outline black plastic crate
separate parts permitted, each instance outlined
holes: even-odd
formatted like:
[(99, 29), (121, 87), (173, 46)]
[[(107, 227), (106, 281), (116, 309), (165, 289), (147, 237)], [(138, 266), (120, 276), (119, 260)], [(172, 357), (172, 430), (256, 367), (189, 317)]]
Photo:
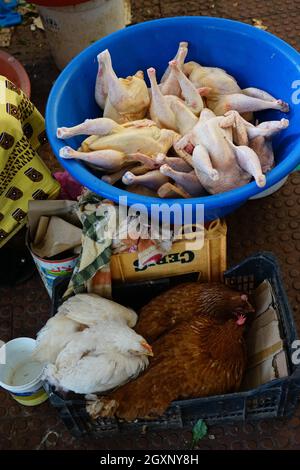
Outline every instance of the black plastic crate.
[[(291, 361), (293, 341), (297, 339), (296, 328), (284, 289), (277, 260), (271, 253), (260, 251), (224, 273), (224, 282), (237, 289), (250, 293), (266, 278), (272, 286), (276, 301), (279, 314), (279, 321), (287, 357), (289, 372), (289, 377), (274, 380), (251, 390), (228, 394), (173, 402), (167, 411), (161, 418), (151, 421), (137, 420), (131, 424), (114, 419), (102, 419), (92, 420), (85, 410), (85, 400), (83, 396), (73, 394), (69, 394), (65, 397), (61, 396), (46, 384), (51, 404), (56, 407), (62, 419), (72, 434), (77, 437), (87, 435), (95, 437), (103, 437), (118, 433), (139, 432), (145, 429), (152, 430), (192, 427), (200, 417), (210, 424), (230, 421), (262, 419), (275, 417), (290, 416), (297, 405), (298, 398), (300, 394), (300, 366), (294, 365)], [(169, 280), (158, 280), (126, 287), (129, 302), (122, 302), (129, 305), (133, 288), (135, 293), (135, 301), (146, 303), (145, 292), (145, 283), (153, 296), (170, 287)], [(54, 288), (53, 307), (53, 314), (56, 310), (68, 281), (59, 281)], [(124, 288), (115, 287), (115, 300), (124, 295)]]

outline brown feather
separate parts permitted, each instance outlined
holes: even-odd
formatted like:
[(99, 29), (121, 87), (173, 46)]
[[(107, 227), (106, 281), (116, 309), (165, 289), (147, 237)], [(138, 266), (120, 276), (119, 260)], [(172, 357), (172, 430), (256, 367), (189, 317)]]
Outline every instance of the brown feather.
[[(113, 413), (118, 417), (130, 421), (139, 418), (153, 418), (162, 415), (173, 400), (184, 398), (201, 397), (234, 391), (239, 388), (246, 366), (246, 350), (243, 335), (244, 327), (237, 325), (236, 320), (231, 319), (222, 324), (217, 320), (208, 316), (196, 316), (188, 321), (184, 321), (153, 343), (154, 356), (148, 369), (139, 377), (133, 381), (126, 384), (106, 397), (101, 399), (107, 404), (102, 408), (101, 416), (109, 416)], [(110, 400), (114, 400), (112, 408), (108, 405)], [(114, 412), (107, 412), (111, 408)]]
[(223, 319), (229, 318), (234, 311), (240, 310), (244, 313), (253, 312), (253, 308), (243, 295), (243, 293), (236, 291), (221, 283), (207, 283), (191, 282), (178, 285), (151, 300), (146, 306), (141, 309), (138, 322), (136, 326), (136, 331), (147, 339), (151, 343), (178, 324), (182, 321), (190, 318), (195, 314), (206, 314), (213, 317)]

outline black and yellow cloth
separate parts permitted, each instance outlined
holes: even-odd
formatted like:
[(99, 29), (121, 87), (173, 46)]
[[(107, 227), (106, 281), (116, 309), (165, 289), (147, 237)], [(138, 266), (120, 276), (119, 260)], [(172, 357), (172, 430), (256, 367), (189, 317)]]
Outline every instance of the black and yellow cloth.
[(54, 198), (58, 195), (60, 187), (58, 182), (53, 179), (49, 170), (38, 155), (37, 150), (41, 145), (47, 141), (44, 119), (25, 94), (5, 77), (0, 76), (0, 248), (23, 226), (26, 221), (29, 200)]

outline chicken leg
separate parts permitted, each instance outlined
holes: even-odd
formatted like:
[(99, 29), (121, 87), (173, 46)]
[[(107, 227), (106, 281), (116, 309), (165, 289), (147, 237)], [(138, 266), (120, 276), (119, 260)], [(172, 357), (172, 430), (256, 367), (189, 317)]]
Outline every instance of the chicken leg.
[(187, 192), (192, 196), (195, 197), (199, 196), (205, 192), (205, 191), (196, 175), (194, 171), (186, 172), (182, 172), (172, 169), (169, 165), (165, 164), (160, 167), (160, 171), (162, 174), (171, 178), (183, 188)]
[(98, 62), (98, 70), (96, 79), (95, 90), (95, 99), (98, 105), (101, 109), (104, 109), (106, 100), (107, 98), (108, 91), (107, 86), (107, 82), (105, 74), (105, 68), (103, 63), (101, 54), (98, 54), (97, 58)]
[(170, 67), (172, 72), (177, 79), (181, 89), (184, 100), (186, 104), (193, 113), (199, 115), (202, 110), (204, 106), (203, 101), (201, 97), (199, 92), (195, 86), (186, 76), (180, 68), (176, 60), (174, 60), (169, 62)]
[(289, 125), (289, 120), (283, 118), (279, 121), (269, 121), (263, 122), (254, 127), (250, 126), (247, 127), (247, 129), (248, 135), (250, 140), (258, 136), (262, 136), (266, 139), (270, 139), (282, 130), (288, 127)]
[(65, 139), (70, 138), (74, 136), (85, 134), (86, 135), (95, 135), (104, 136), (110, 134), (114, 130), (121, 129), (121, 126), (111, 119), (107, 118), (97, 118), (95, 119), (87, 119), (82, 123), (72, 127), (61, 127), (57, 129), (57, 137), (61, 139)]
[(192, 159), (196, 173), (197, 175), (197, 172), (202, 172), (208, 176), (212, 181), (218, 181), (219, 179), (219, 174), (217, 170), (213, 168), (211, 160), (208, 152), (204, 146), (200, 143), (201, 144), (196, 145), (193, 152)]
[(270, 139), (279, 132), (289, 126), (289, 120), (284, 118), (280, 120), (272, 121), (266, 121), (261, 123), (256, 126), (246, 120), (240, 115), (238, 111), (234, 110), (226, 112), (225, 117), (230, 116), (234, 116), (235, 123), (235, 127), (243, 128), (247, 131), (247, 136), (250, 140), (258, 136), (261, 136), (267, 139)]
[(276, 101), (276, 97), (275, 99), (272, 95), (265, 91), (254, 87), (251, 87), (241, 90), (243, 94), (247, 95), (248, 96), (264, 100), (265, 101)]
[(179, 157), (169, 157), (164, 154), (160, 153), (159, 153), (156, 158), (156, 163), (159, 165), (167, 164), (174, 170), (182, 172), (188, 172), (192, 171), (192, 168), (186, 161)]
[(127, 163), (135, 162), (139, 162), (147, 165), (149, 169), (157, 167), (155, 160), (148, 156), (141, 153), (126, 154), (120, 151), (111, 149), (105, 149), (87, 152), (76, 151), (70, 147), (66, 146), (60, 149), (60, 157), (67, 159), (75, 158), (81, 160), (85, 161), (96, 166), (105, 170), (115, 171), (118, 170)]
[(136, 184), (144, 186), (151, 190), (157, 191), (164, 183), (168, 182), (168, 178), (164, 175), (158, 170), (154, 170), (147, 173), (143, 175), (137, 176), (130, 172), (126, 172), (121, 181), (126, 185), (131, 185)]
[(227, 114), (235, 115), (234, 140), (235, 145), (247, 145), (254, 150), (260, 160), (262, 171), (264, 174), (274, 166), (274, 156), (271, 139), (275, 135), (282, 130), (288, 127), (289, 123), (288, 119), (282, 119), (279, 121), (269, 121), (258, 124), (260, 125), (255, 126), (247, 121), (236, 111), (229, 111)]
[[(178, 80), (177, 74), (174, 68), (170, 67), (170, 61), (169, 63), (170, 72), (168, 75), (167, 79), (160, 84), (160, 88), (163, 95), (174, 95), (179, 97), (181, 94), (181, 87)], [(177, 59), (174, 59), (180, 69), (182, 68), (188, 51), (186, 47), (180, 47), (177, 55)]]
[(234, 152), (239, 165), (243, 170), (247, 172), (254, 177), (254, 178), (258, 187), (264, 187), (266, 183), (266, 178), (264, 174), (263, 176), (261, 165), (259, 159), (256, 153), (250, 148), (246, 146), (237, 146), (226, 137), (228, 144), (230, 145)]
[[(180, 62), (181, 53), (181, 49), (188, 49), (188, 42), (183, 41), (179, 43), (179, 44), (177, 52), (173, 60), (179, 60)], [(165, 82), (169, 76), (171, 72), (171, 71), (169, 64), (163, 75), (161, 79), (161, 84)]]
[(102, 176), (101, 179), (107, 183), (111, 184), (112, 185), (114, 184), (122, 178), (124, 174), (128, 171), (132, 172), (135, 175), (142, 175), (148, 172), (149, 171), (149, 167), (145, 165), (140, 164), (136, 166), (136, 162), (133, 162), (129, 163), (124, 167), (112, 173), (107, 174)]
[(158, 85), (156, 77), (156, 70), (152, 67), (146, 70), (150, 81), (151, 89), (152, 97), (151, 95), (150, 113), (151, 119), (155, 122), (160, 126), (170, 129), (176, 130), (176, 122), (174, 114), (161, 91)]
[(235, 110), (241, 113), (264, 110), (269, 109), (274, 109), (279, 110), (283, 112), (288, 112), (289, 108), (288, 104), (281, 100), (266, 100), (246, 95), (242, 93), (234, 93), (236, 94), (224, 95), (220, 96), (212, 108), (216, 115), (221, 115), (225, 114), (228, 110)]
[(182, 100), (175, 96), (169, 95), (165, 97), (165, 98), (174, 114), (175, 118), (177, 132), (181, 135), (185, 135), (187, 133), (191, 131), (196, 124), (198, 120), (198, 118)]

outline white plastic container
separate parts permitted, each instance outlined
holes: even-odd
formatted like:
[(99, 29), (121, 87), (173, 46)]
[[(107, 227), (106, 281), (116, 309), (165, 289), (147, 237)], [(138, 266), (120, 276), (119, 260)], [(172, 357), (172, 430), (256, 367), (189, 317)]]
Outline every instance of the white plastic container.
[(65, 259), (59, 260), (50, 260), (44, 259), (36, 255), (30, 250), (32, 256), (41, 277), (45, 287), (51, 299), (52, 297), (52, 291), (54, 282), (57, 277), (62, 277), (69, 276), (73, 271), (77, 260), (79, 255), (75, 255), (71, 257)]
[(53, 7), (37, 6), (47, 35), (48, 41), (56, 64), (60, 69), (64, 68), (66, 64), (82, 50), (97, 40), (115, 31), (125, 27), (130, 21), (131, 14), (130, 9), (130, 0), (90, 0), (90, 1), (75, 5), (60, 7)]
[(47, 400), (48, 396), (43, 387), (42, 376), (44, 365), (36, 361), (32, 357), (32, 353), (35, 349), (36, 341), (31, 338), (24, 338), (20, 337), (12, 340), (2, 345), (0, 349), (0, 386), (9, 392), (16, 401), (25, 406), (34, 406), (42, 403)]

